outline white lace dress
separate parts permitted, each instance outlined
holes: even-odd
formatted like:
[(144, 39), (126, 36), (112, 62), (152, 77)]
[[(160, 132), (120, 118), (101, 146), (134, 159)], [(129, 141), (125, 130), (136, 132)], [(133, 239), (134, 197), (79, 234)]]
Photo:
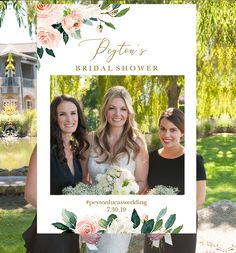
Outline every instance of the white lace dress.
[[(88, 162), (88, 169), (93, 183), (96, 183), (96, 178), (97, 174), (101, 174), (106, 172), (108, 170), (114, 165), (130, 170), (132, 174), (134, 174), (135, 166), (135, 162), (132, 157), (132, 153), (129, 162), (128, 161), (128, 156), (126, 153), (121, 155), (120, 156), (117, 162), (118, 163), (113, 164), (105, 163), (97, 163), (96, 161), (101, 158), (94, 150), (92, 146)], [(131, 234), (103, 234), (100, 239), (98, 243), (96, 245), (98, 249), (98, 250), (95, 251), (87, 250), (88, 253), (127, 253), (131, 237)]]

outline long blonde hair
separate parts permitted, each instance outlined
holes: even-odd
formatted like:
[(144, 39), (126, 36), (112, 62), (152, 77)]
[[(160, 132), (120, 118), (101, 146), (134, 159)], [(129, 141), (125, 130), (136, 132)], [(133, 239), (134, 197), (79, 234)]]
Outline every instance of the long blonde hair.
[[(112, 163), (117, 161), (118, 157), (121, 153), (126, 153), (128, 156), (128, 163), (129, 161), (132, 150), (135, 158), (140, 149), (139, 145), (135, 141), (137, 137), (143, 138), (140, 132), (137, 127), (137, 124), (134, 117), (134, 111), (132, 105), (132, 100), (130, 95), (128, 91), (122, 86), (114, 86), (109, 89), (106, 93), (103, 98), (103, 103), (101, 113), (101, 118), (100, 125), (97, 130), (95, 134), (95, 149), (98, 154), (104, 156), (104, 159), (100, 159), (97, 163), (103, 163), (107, 161)], [(106, 115), (107, 111), (112, 100), (117, 97), (122, 98), (125, 102), (128, 109), (128, 117), (125, 123), (123, 131), (119, 140), (115, 144), (112, 153), (108, 142), (109, 128), (109, 124), (107, 120)]]

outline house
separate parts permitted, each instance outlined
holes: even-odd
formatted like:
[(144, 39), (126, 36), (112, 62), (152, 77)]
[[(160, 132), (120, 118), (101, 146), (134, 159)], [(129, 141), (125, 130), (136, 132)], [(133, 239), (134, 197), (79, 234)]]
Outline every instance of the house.
[(31, 42), (29, 43), (1, 44), (0, 45), (0, 114), (4, 109), (5, 105), (15, 106), (16, 110), (21, 113), (27, 110), (36, 108), (37, 100), (37, 60), (36, 43)]

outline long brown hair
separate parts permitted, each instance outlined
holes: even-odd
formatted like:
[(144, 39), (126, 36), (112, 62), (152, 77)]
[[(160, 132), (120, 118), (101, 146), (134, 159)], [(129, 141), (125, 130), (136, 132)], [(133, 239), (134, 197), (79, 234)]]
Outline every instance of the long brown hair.
[[(122, 86), (114, 86), (107, 91), (103, 98), (103, 103), (101, 113), (101, 120), (100, 125), (95, 134), (95, 149), (98, 154), (104, 156), (104, 159), (97, 161), (97, 163), (103, 163), (107, 161), (112, 163), (117, 161), (118, 156), (122, 153), (126, 153), (128, 156), (128, 161), (129, 163), (131, 152), (132, 150), (134, 153), (134, 158), (135, 158), (140, 149), (139, 145), (135, 141), (137, 137), (143, 138), (140, 132), (137, 127), (137, 124), (134, 117), (134, 111), (132, 105), (132, 100), (130, 95), (128, 91)], [(111, 149), (108, 142), (109, 128), (109, 124), (107, 120), (106, 115), (107, 111), (112, 100), (117, 97), (122, 98), (125, 102), (128, 109), (128, 118), (125, 123), (123, 131), (119, 140), (115, 143), (113, 153), (111, 153)]]
[(62, 95), (54, 98), (55, 99), (51, 102), (50, 111), (50, 124), (51, 148), (51, 152), (54, 152), (58, 158), (61, 163), (63, 164), (67, 163), (67, 160), (65, 156), (64, 148), (61, 131), (57, 121), (57, 109), (59, 105), (60, 104), (65, 101), (71, 102), (76, 106), (78, 115), (78, 125), (76, 130), (72, 135), (71, 143), (72, 147), (72, 150), (75, 156), (79, 159), (84, 159), (83, 153), (88, 149), (89, 145), (88, 141), (86, 140), (87, 130), (87, 129), (84, 117), (80, 106), (78, 101), (74, 98), (68, 95)]

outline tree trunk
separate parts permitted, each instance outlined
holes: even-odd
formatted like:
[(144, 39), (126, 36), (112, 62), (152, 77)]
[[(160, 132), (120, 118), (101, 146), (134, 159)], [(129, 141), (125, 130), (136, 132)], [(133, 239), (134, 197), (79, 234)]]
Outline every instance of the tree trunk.
[(170, 82), (170, 85), (167, 91), (168, 101), (168, 107), (176, 107), (177, 109), (178, 105), (178, 101), (181, 90), (181, 89), (180, 85), (179, 87), (177, 82), (178, 80), (178, 76), (173, 76), (173, 77)]

